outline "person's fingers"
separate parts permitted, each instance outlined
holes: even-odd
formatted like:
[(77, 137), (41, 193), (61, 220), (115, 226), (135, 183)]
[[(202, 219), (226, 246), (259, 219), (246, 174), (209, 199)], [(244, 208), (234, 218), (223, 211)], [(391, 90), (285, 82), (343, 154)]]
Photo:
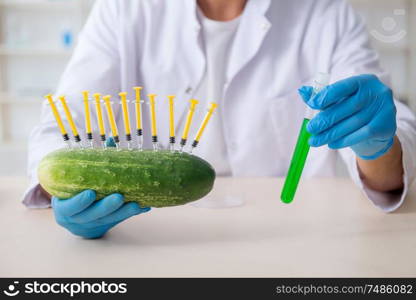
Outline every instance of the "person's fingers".
[(355, 94), (358, 90), (360, 86), (360, 81), (362, 80), (361, 76), (356, 76), (339, 81), (333, 84), (326, 87), (319, 93), (314, 97), (313, 97), (307, 102), (311, 107), (315, 109), (323, 110), (332, 105), (346, 98), (350, 97)]
[(84, 223), (88, 223), (106, 216), (109, 215), (121, 207), (124, 203), (124, 197), (120, 194), (113, 194), (108, 196), (101, 200), (95, 202), (91, 206), (79, 213), (71, 217), (71, 222), (76, 223), (82, 224)]
[(99, 225), (102, 224), (116, 223), (122, 221), (135, 215), (150, 211), (150, 208), (142, 208), (135, 202), (131, 202), (125, 204), (120, 208), (111, 214), (99, 219), (93, 222)]
[(319, 147), (331, 143), (340, 139), (345, 136), (349, 135), (365, 126), (370, 122), (373, 116), (366, 111), (361, 111), (335, 125), (329, 129), (317, 135), (313, 135), (310, 139), (309, 142), (312, 147)]
[(299, 90), (298, 88), (298, 92), (304, 102), (307, 104), (311, 97), (313, 92), (313, 88), (310, 86), (302, 86)]
[(110, 147), (110, 148), (112, 147), (116, 147), (116, 144), (113, 137), (109, 137), (106, 141), (106, 147)]
[(317, 114), (308, 124), (307, 129), (312, 135), (316, 135), (321, 133), (331, 128), (340, 122), (349, 117), (355, 114), (364, 108), (366, 104), (366, 101), (363, 101), (357, 94), (345, 100), (333, 105)]
[(348, 135), (330, 142), (328, 146), (332, 149), (339, 149), (347, 147), (351, 147), (363, 142), (367, 140), (371, 140), (374, 144), (378, 142), (385, 143), (386, 139), (391, 139), (391, 136), (394, 136), (394, 133), (397, 128), (397, 124), (392, 124), (388, 121), (391, 117), (386, 116), (385, 113), (379, 113), (372, 118), (368, 123), (362, 126), (357, 130)]
[(371, 129), (369, 126), (365, 126), (350, 134), (330, 143), (329, 144), (328, 146), (332, 149), (339, 149), (347, 147), (350, 147), (360, 143), (366, 140), (368, 140), (371, 135)]
[(52, 206), (55, 212), (59, 213), (63, 216), (69, 217), (74, 215), (84, 210), (92, 204), (96, 199), (96, 195), (95, 191), (91, 190), (86, 190), (81, 193), (77, 195), (72, 198), (64, 200), (59, 199), (55, 197), (52, 198)]

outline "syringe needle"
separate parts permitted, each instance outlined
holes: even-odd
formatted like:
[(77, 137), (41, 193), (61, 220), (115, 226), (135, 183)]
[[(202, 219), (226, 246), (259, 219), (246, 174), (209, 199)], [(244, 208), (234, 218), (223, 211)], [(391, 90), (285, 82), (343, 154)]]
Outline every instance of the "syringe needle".
[(207, 126), (207, 125), (211, 118), (215, 110), (218, 106), (218, 104), (213, 102), (212, 102), (210, 107), (207, 112), (203, 121), (200, 127), (192, 144), (192, 146), (190, 152), (192, 153), (195, 148), (197, 147), (204, 132)]
[(175, 149), (176, 138), (175, 133), (175, 129), (174, 110), (174, 101), (175, 97), (174, 95), (170, 95), (168, 96), (169, 102), (169, 128), (170, 132), (169, 145), (170, 151), (172, 151), (172, 153)]
[(51, 108), (53, 114), (60, 130), (64, 141), (68, 147), (69, 148), (71, 148), (70, 139), (69, 141), (69, 136), (62, 121), (61, 117), (57, 108), (54, 102), (53, 97), (50, 93), (49, 95), (45, 96)]
[[(308, 106), (307, 112), (303, 121), (300, 131), (295, 149), (292, 158), (290, 165), (281, 194), (281, 201), (288, 204), (292, 202), (294, 198), (305, 164), (310, 148), (308, 141), (311, 136), (307, 130), (307, 126), (309, 122), (313, 117), (315, 113)], [(313, 93), (310, 97), (313, 97), (320, 92), (323, 88), (329, 84), (330, 79), (330, 75), (325, 73), (319, 73), (316, 79), (315, 78)]]
[(60, 100), (64, 110), (64, 112), (73, 134), (75, 142), (81, 147), (81, 139), (76, 126), (69, 108), (66, 101), (66, 97), (64, 96), (60, 96), (59, 99)]
[(149, 94), (148, 97), (149, 97), (151, 113), (151, 125), (152, 139), (153, 147), (154, 151), (158, 151), (159, 147), (158, 146), (157, 125), (156, 120), (156, 103), (155, 99), (157, 95), (153, 94)]
[(95, 104), (97, 117), (99, 128), (100, 136), (101, 140), (102, 148), (106, 148), (106, 135), (105, 126), (102, 113), (101, 102), (101, 94), (97, 93), (93, 95), (95, 100)]
[(114, 116), (114, 114), (111, 103), (111, 96), (109, 95), (105, 96), (104, 95), (103, 100), (104, 100), (107, 112), (107, 114), (111, 129), (113, 138), (117, 149), (120, 149), (120, 143), (118, 131)]
[(86, 132), (88, 143), (89, 141), (90, 148), (93, 148), (93, 138), (91, 122), (91, 116), (89, 102), (89, 93), (88, 91), (84, 91), (82, 92), (84, 100), (85, 120)]
[(138, 142), (138, 147), (141, 152), (143, 149), (143, 136), (142, 121), (141, 104), (142, 102), (141, 97), (141, 93), (142, 87), (134, 87), (134, 89), (136, 93), (135, 107), (136, 117), (136, 126)]
[(192, 121), (196, 106), (199, 102), (198, 100), (193, 99), (191, 100), (190, 101), (190, 105), (188, 113), (187, 118), (184, 129), (182, 137), (180, 144), (180, 152), (183, 152), (183, 150), (187, 142), (188, 136)]
[(131, 134), (130, 118), (129, 113), (127, 102), (127, 93), (125, 92), (121, 92), (123, 93), (119, 93), (119, 95), (121, 99), (121, 103), (122, 107), (124, 124), (126, 137), (128, 148), (130, 150), (132, 149), (131, 144), (132, 137)]

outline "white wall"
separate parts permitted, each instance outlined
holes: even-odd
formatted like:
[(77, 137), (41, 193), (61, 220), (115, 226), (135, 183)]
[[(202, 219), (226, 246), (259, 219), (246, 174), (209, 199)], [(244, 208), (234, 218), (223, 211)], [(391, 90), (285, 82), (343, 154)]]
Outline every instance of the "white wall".
[(413, 87), (416, 80), (416, 1), (412, 0), (349, 0), (352, 4), (363, 17), (367, 23), (369, 33), (372, 39), (373, 45), (379, 52), (383, 67), (391, 73), (393, 86), (397, 98), (407, 103), (416, 111), (416, 91)]
[[(61, 74), (70, 56), (73, 47), (73, 43), (87, 16), (93, 0), (0, 0), (0, 175), (21, 175), (25, 173), (26, 163), (26, 147), (28, 134), (35, 124), (39, 123), (40, 105), (44, 95), (54, 90)], [(68, 44), (68, 37), (72, 37), (73, 42)]]

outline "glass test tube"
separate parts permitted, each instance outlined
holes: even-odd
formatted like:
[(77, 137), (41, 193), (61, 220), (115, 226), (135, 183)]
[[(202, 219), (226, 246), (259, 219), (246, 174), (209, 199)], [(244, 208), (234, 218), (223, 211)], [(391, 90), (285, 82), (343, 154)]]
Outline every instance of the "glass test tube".
[[(310, 134), (307, 130), (307, 126), (309, 122), (314, 116), (314, 111), (307, 106), (307, 111), (301, 127), (297, 142), (292, 158), (290, 165), (281, 194), (281, 201), (287, 204), (291, 203), (293, 200), (302, 174), (310, 148), (309, 142)], [(314, 82), (313, 91), (311, 98), (320, 92), (323, 88), (329, 84), (330, 75), (325, 73), (319, 73), (317, 77)]]

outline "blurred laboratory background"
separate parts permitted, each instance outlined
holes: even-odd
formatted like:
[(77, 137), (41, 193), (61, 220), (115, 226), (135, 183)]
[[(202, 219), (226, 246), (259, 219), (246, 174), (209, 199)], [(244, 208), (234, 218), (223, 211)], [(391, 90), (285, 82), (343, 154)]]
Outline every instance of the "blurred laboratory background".
[[(26, 170), (27, 140), (30, 130), (39, 122), (40, 104), (44, 95), (54, 90), (76, 42), (77, 36), (83, 25), (95, 0), (0, 0), (0, 175), (24, 175)], [(349, 0), (366, 21), (374, 46), (379, 52), (383, 66), (391, 73), (393, 80), (393, 87), (397, 98), (407, 104), (416, 112), (416, 90), (414, 86), (416, 82), (416, 0)]]

